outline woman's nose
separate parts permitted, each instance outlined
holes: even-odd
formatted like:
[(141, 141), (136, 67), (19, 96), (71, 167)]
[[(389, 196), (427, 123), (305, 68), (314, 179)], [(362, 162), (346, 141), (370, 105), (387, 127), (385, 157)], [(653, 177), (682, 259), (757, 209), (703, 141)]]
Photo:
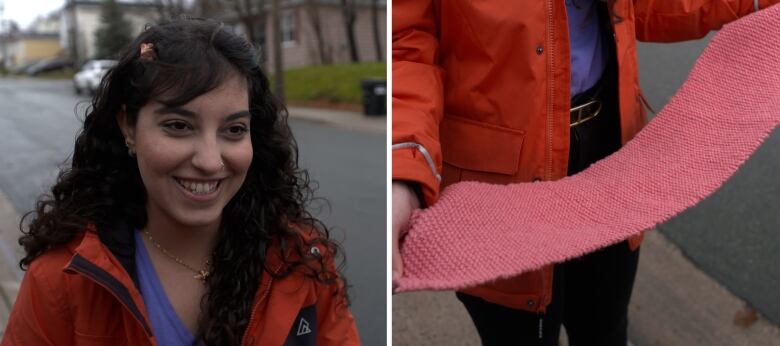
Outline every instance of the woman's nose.
[(206, 174), (215, 174), (223, 170), (225, 166), (222, 155), (222, 151), (216, 138), (203, 138), (195, 147), (195, 151), (191, 161), (194, 167)]

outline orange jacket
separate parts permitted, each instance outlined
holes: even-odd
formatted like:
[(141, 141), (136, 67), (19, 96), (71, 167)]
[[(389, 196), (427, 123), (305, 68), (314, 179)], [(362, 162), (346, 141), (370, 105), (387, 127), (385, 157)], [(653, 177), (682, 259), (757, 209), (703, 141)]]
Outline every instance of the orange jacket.
[[(2, 345), (157, 345), (148, 320), (142, 296), (121, 261), (129, 253), (111, 251), (95, 232), (88, 231), (66, 246), (52, 249), (33, 261), (23, 280), (6, 328)], [(360, 345), (353, 318), (349, 310), (334, 297), (335, 285), (326, 286), (295, 272), (282, 279), (275, 279), (265, 273), (255, 299), (255, 306), (241, 345), (280, 345), (288, 343), (299, 345)], [(282, 263), (278, 257), (268, 256), (270, 267), (282, 269)]]
[[(436, 202), (441, 188), (459, 181), (472, 180), (503, 184), (539, 180), (555, 180), (566, 176), (569, 152), (570, 64), (567, 20), (564, 0), (536, 0), (510, 5), (504, 1), (428, 0), (394, 0), (392, 25), (393, 121), (392, 137), (393, 149), (392, 179), (419, 183), (425, 202), (430, 205)], [(619, 77), (618, 85), (622, 143), (628, 142), (644, 125), (646, 120), (638, 78), (636, 55), (636, 40), (667, 42), (700, 38), (730, 21), (755, 11), (753, 0), (610, 0), (614, 5), (614, 14), (623, 19), (613, 25)], [(501, 305), (532, 311), (542, 311), (551, 300), (552, 267), (464, 291)], [(766, 7), (779, 0), (760, 0), (759, 7)], [(631, 248), (636, 248), (642, 238), (630, 239)]]

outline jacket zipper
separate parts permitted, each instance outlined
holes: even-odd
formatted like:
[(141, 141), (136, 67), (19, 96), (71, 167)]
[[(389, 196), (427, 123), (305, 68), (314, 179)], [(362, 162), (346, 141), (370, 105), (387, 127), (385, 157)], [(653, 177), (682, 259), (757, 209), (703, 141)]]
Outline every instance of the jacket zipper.
[(130, 312), (143, 328), (147, 336), (151, 338), (153, 335), (151, 328), (146, 322), (140, 310), (133, 300), (127, 288), (113, 276), (78, 254), (73, 257), (67, 268), (67, 269), (81, 274), (108, 290), (114, 297), (118, 299), (123, 306)]
[(554, 58), (555, 46), (553, 20), (553, 0), (547, 0), (547, 43), (548, 47), (547, 51), (548, 61), (548, 87), (549, 93), (547, 103), (547, 155), (546, 180), (552, 180), (553, 153), (553, 124), (554, 126), (553, 115), (554, 107), (553, 107), (555, 91), (554, 88)]
[[(271, 276), (269, 280), (265, 290), (260, 298), (257, 302), (252, 308), (252, 312), (246, 329), (242, 338), (242, 345), (246, 345), (247, 337), (250, 329), (256, 317), (256, 310), (258, 305), (267, 297), (270, 292), (270, 287), (273, 282), (274, 278)], [(277, 273), (282, 266), (281, 264), (276, 267), (273, 272)]]
[(538, 323), (538, 338), (541, 342), (544, 338), (543, 330), (544, 314), (542, 313), (538, 313), (538, 318), (539, 316)]

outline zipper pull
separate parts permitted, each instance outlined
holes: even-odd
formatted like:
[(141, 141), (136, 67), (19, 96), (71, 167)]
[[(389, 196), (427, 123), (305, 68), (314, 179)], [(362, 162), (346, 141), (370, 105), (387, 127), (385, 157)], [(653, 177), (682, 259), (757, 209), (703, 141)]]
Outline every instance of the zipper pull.
[(544, 316), (543, 314), (539, 314), (538, 331), (538, 339), (541, 340), (543, 339), (543, 324)]

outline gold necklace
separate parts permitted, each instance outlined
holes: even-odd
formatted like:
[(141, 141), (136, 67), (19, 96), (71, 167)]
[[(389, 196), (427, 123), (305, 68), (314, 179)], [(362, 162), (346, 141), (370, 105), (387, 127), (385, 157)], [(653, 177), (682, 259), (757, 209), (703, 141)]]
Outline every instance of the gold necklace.
[(168, 257), (173, 260), (177, 263), (185, 267), (196, 274), (192, 278), (205, 282), (206, 278), (211, 274), (207, 269), (210, 265), (210, 260), (207, 260), (203, 269), (198, 270), (190, 266), (174, 255), (169, 252), (156, 241), (154, 239), (151, 234), (148, 230), (143, 230), (143, 232), (148, 238), (151, 243), (164, 254)]

